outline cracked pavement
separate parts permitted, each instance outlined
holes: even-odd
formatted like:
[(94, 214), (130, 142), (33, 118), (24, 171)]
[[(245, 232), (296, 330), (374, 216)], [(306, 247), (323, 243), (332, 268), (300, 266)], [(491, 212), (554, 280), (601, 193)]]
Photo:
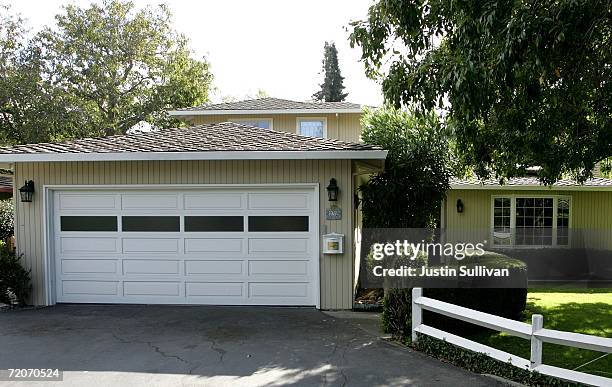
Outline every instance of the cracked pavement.
[[(490, 386), (500, 382), (483, 376), (476, 375), (381, 339), (361, 329), (349, 319), (337, 318), (309, 308), (114, 305), (60, 305), (48, 308), (0, 312), (0, 369), (17, 368), (58, 368), (64, 371), (64, 382), (52, 385), (101, 386), (112, 384), (138, 386), (202, 385), (207, 386), (270, 386), (293, 385), (358, 386), (451, 385)], [(21, 387), (36, 383), (19, 381), (12, 384)]]

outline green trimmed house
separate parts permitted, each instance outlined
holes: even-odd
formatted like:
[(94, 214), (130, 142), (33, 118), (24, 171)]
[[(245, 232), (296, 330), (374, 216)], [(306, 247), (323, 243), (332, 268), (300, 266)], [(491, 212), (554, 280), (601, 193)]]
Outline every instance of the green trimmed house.
[(461, 241), (486, 241), (489, 248), (498, 249), (526, 261), (530, 270), (530, 279), (561, 280), (571, 273), (573, 279), (590, 280), (611, 280), (612, 274), (612, 179), (595, 177), (582, 184), (569, 180), (562, 180), (549, 187), (541, 185), (535, 177), (514, 178), (501, 185), (495, 181), (484, 181), (453, 179), (441, 212), (442, 227), (450, 239)]

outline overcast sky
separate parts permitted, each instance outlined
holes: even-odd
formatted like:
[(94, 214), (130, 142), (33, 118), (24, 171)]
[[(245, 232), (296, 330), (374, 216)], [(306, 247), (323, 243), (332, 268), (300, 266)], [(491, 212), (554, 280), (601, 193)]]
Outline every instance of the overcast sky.
[[(206, 56), (212, 65), (212, 71), (215, 77), (214, 85), (219, 90), (211, 97), (218, 102), (222, 96), (242, 97), (255, 94), (258, 89), (264, 89), (270, 96), (299, 100), (309, 100), (321, 81), (320, 75), (323, 45), (326, 40), (335, 41), (339, 54), (340, 65), (346, 88), (349, 93), (348, 101), (371, 105), (380, 105), (382, 101), (380, 86), (365, 76), (363, 64), (359, 62), (360, 50), (350, 48), (347, 40), (348, 34), (345, 28), (351, 20), (364, 18), (371, 0), (310, 0), (306, 1), (268, 0), (249, 1), (225, 0), (188, 1), (168, 0), (168, 4), (174, 15), (175, 28), (190, 38), (192, 48), (197, 56)], [(89, 5), (90, 1), (28, 0), (13, 1), (13, 9), (28, 20), (28, 25), (34, 32), (45, 25), (54, 24), (54, 15), (59, 12), (63, 4)], [(158, 4), (162, 1), (134, 0), (137, 7)]]

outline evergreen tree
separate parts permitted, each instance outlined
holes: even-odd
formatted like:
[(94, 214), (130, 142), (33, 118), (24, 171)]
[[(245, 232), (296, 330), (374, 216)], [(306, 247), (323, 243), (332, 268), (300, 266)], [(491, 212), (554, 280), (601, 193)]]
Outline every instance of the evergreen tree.
[(334, 43), (325, 42), (324, 49), (324, 57), (322, 63), (322, 67), (324, 75), (324, 82), (320, 85), (321, 89), (312, 95), (313, 98), (318, 101), (333, 102), (339, 102), (344, 100), (348, 94), (343, 92), (344, 88), (343, 81), (344, 79), (341, 74), (338, 62), (338, 53)]

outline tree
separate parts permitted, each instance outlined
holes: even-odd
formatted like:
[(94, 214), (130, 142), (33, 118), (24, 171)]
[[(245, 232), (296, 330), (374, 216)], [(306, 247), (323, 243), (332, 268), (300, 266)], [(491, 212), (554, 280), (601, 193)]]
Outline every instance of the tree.
[(9, 6), (0, 4), (0, 143), (22, 143), (48, 139), (59, 132), (74, 129), (67, 125), (60, 124), (72, 115), (55, 102), (61, 101), (57, 96), (58, 90), (43, 81), (41, 77), (42, 63), (40, 59), (40, 52), (29, 45), (24, 36), (24, 21), (18, 16), (11, 14)]
[(322, 71), (324, 74), (324, 80), (320, 87), (322, 89), (314, 93), (312, 97), (317, 101), (336, 102), (344, 101), (348, 94), (343, 92), (344, 91), (343, 78), (341, 74), (338, 62), (338, 53), (334, 43), (325, 42), (324, 47), (324, 57), (322, 63)]
[(56, 29), (46, 28), (18, 50), (17, 61), (18, 76), (13, 77), (13, 102), (10, 117), (0, 128), (5, 143), (35, 142), (100, 135), (122, 134), (138, 123), (144, 121), (161, 128), (179, 125), (179, 121), (166, 115), (168, 109), (197, 105), (207, 101), (212, 78), (207, 61), (192, 59), (187, 39), (171, 29), (171, 14), (166, 6), (136, 10), (131, 1), (110, 0), (84, 8), (66, 6), (56, 18)]
[(384, 108), (376, 110), (366, 110), (362, 119), (363, 132), (362, 137), (365, 143), (380, 146), (388, 151), (384, 171), (373, 176), (370, 181), (360, 187), (362, 198), (363, 221), (366, 228), (420, 228), (435, 227), (440, 213), (440, 205), (449, 187), (450, 169), (449, 145), (448, 137), (440, 123), (439, 117), (432, 112), (420, 115), (391, 108)]
[(527, 167), (540, 166), (539, 177), (545, 183), (551, 183), (569, 173), (581, 180), (588, 178), (596, 162), (612, 155), (612, 113), (610, 109), (612, 94), (612, 3), (608, 0), (564, 0), (544, 3), (538, 0), (465, 2), (442, 0), (423, 2), (391, 0), (377, 2), (370, 8), (367, 20), (352, 22), (351, 46), (360, 45), (368, 76), (381, 77), (385, 99), (396, 106), (410, 105), (424, 112), (436, 107), (442, 110), (445, 122), (454, 133), (459, 154), (465, 163), (473, 166), (480, 177), (494, 176), (505, 178), (523, 175)]

